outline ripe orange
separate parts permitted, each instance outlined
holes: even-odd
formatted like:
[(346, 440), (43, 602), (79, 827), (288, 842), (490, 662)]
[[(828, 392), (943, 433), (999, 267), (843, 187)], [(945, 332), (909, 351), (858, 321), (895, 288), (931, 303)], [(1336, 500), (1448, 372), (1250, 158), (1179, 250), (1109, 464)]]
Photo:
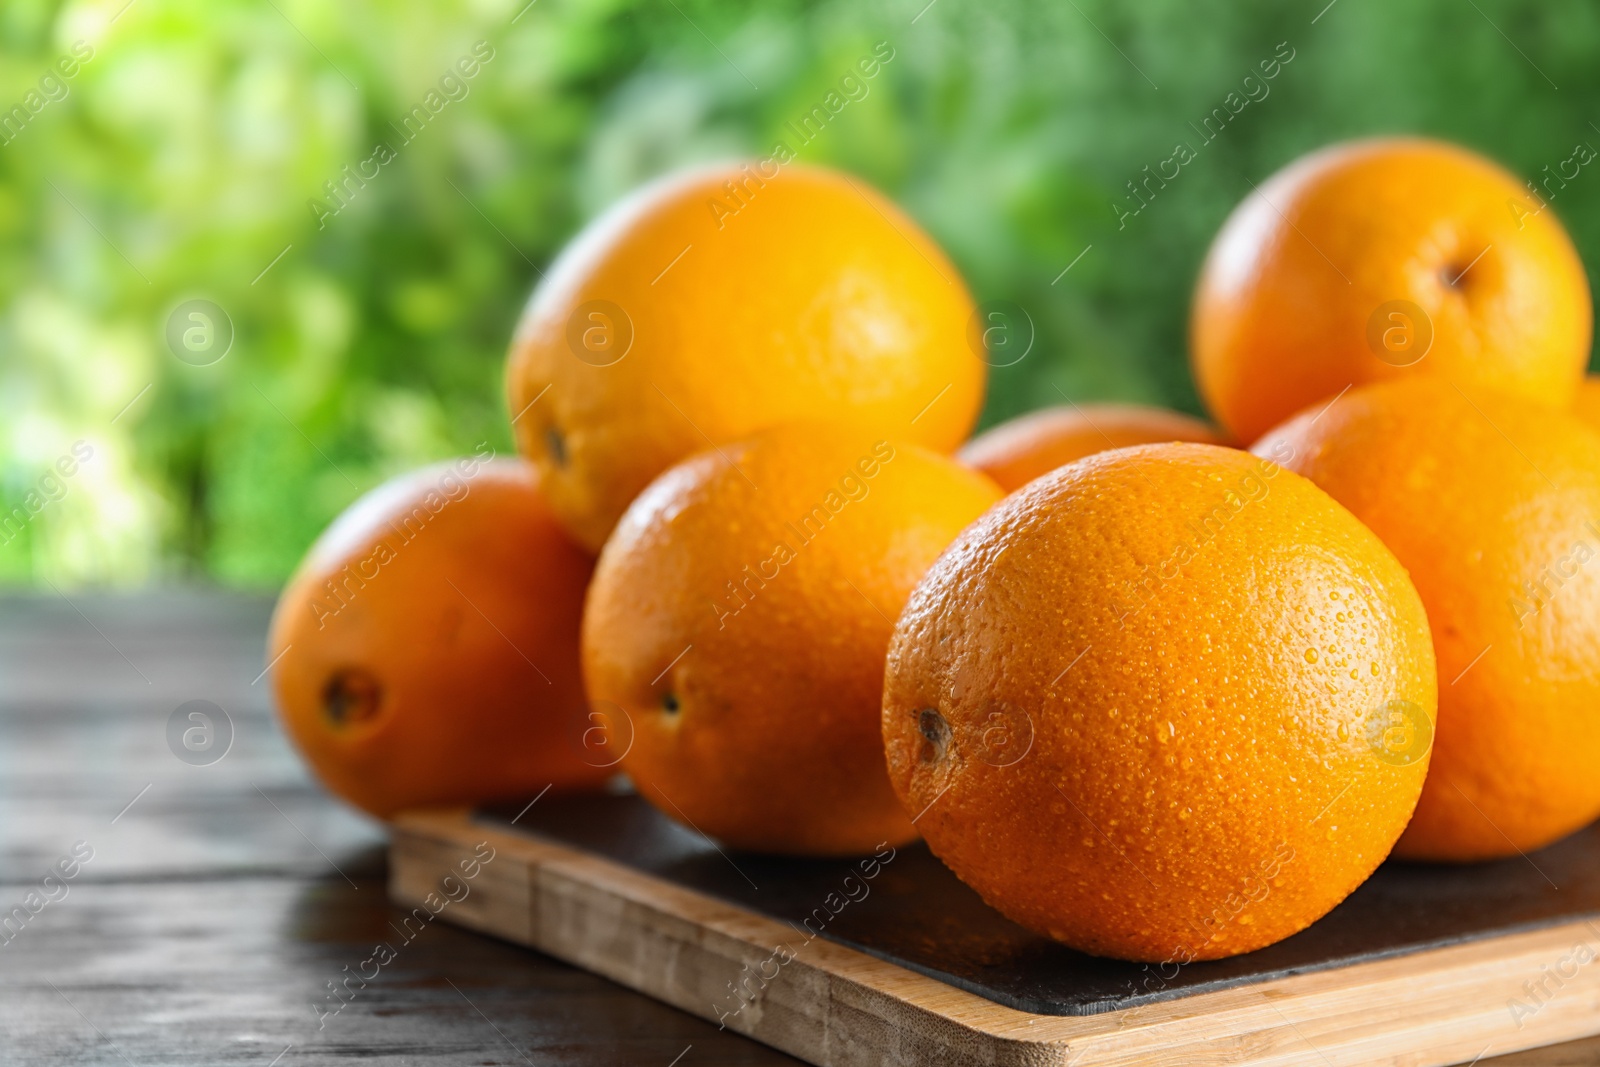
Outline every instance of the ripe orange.
[(366, 494), (320, 537), (283, 593), (274, 615), (267, 653), (281, 722), (313, 770), (332, 793), (381, 818), (412, 807), (472, 804), (534, 794), (549, 784), (560, 788), (598, 784), (612, 772), (587, 762), (581, 742), (588, 720), (577, 655), (582, 598), (593, 563), (566, 537), (540, 494), (535, 470), (520, 460), (497, 460), (480, 455), (415, 471)]
[(1441, 688), (1438, 743), (1426, 789), (1396, 855), (1437, 860), (1476, 860), (1532, 851), (1600, 816), (1600, 561), (1600, 438), (1568, 415), (1486, 392), (1463, 393), (1448, 382), (1420, 379), (1352, 391), (1320, 415), (1308, 410), (1254, 446), (1313, 480), (1362, 519), (1409, 569), (1433, 623)]
[(1377, 867), (1402, 831), (1422, 788), (1436, 697), (1435, 666), (1422, 604), (1398, 562), (1356, 519), (1308, 481), (1240, 451), (1201, 444), (1165, 444), (1106, 452), (1049, 473), (1008, 497), (963, 533), (928, 571), (899, 620), (889, 652), (882, 716), (891, 780), (931, 849), (990, 904), (1022, 925), (1086, 952), (1126, 959), (1179, 964), (1251, 951), (1298, 932), (1336, 905)]
[(1198, 419), (1167, 409), (1116, 403), (1095, 403), (1040, 409), (1000, 424), (967, 442), (958, 455), (962, 462), (989, 475), (1008, 493), (1055, 468), (1101, 451), (1141, 444), (1179, 441), (1222, 444), (1215, 430)]
[(1581, 381), (1572, 412), (1592, 429), (1600, 430), (1600, 377), (1590, 376)]
[(639, 191), (589, 226), (548, 271), (528, 306), (510, 350), (507, 388), (520, 450), (539, 465), (552, 505), (578, 540), (596, 552), (630, 501), (659, 473), (687, 455), (789, 421), (827, 417), (940, 451), (952, 452), (968, 434), (981, 406), (986, 366), (965, 340), (974, 305), (956, 269), (915, 223), (867, 184), (839, 173), (792, 165), (770, 174), (749, 163), (677, 174)]
[(1249, 441), (1297, 412), (1350, 386), (1408, 376), (1445, 376), (1465, 386), (1491, 387), (1555, 407), (1567, 406), (1589, 357), (1591, 298), (1582, 263), (1553, 211), (1506, 171), (1463, 148), (1420, 139), (1379, 139), (1336, 145), (1304, 157), (1271, 177), (1234, 211), (1215, 240), (1203, 267), (1191, 314), (1191, 357), (1197, 384), (1211, 412), (1238, 440)]
[(582, 626), (584, 674), (597, 707), (615, 706), (614, 740), (639, 791), (668, 815), (734, 847), (777, 853), (849, 854), (911, 839), (915, 831), (888, 784), (878, 723), (884, 656), (895, 617), (923, 571), (958, 532), (1001, 496), (991, 480), (933, 452), (834, 425), (795, 424), (700, 454), (663, 473), (634, 503), (601, 553)]

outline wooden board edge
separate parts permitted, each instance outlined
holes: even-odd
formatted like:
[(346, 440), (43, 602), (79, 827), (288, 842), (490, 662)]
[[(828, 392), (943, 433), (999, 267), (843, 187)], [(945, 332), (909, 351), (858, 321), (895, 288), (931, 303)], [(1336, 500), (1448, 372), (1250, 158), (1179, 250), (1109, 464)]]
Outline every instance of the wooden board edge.
[(581, 850), (477, 822), (465, 811), (410, 813), (393, 824), (390, 895), (403, 904), (428, 908), (447, 920), (545, 952), (818, 1065), (976, 1063), (1030, 1067), (1119, 1067), (1134, 1064), (1209, 1064), (1260, 1067), (1317, 1062), (1331, 1065), (1387, 1063), (1434, 1067), (1600, 1034), (1600, 923), (1578, 922), (1087, 1017), (1038, 1016), (1010, 1008), (823, 938), (810, 941), (790, 926)]

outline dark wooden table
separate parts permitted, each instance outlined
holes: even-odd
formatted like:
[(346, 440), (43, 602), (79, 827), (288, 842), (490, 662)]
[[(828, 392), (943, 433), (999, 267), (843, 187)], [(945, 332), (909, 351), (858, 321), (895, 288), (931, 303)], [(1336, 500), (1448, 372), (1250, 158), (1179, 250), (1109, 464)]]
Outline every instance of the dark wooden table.
[[(356, 970), (378, 940), (390, 940), (382, 827), (327, 798), (308, 778), (270, 714), (266, 679), (259, 680), (270, 601), (213, 594), (177, 593), (130, 598), (40, 597), (0, 601), (0, 912), (14, 908), (80, 840), (94, 853), (74, 879), (49, 886), (51, 897), (7, 942), (0, 926), (0, 1064), (326, 1065), (358, 1059), (394, 1064), (647, 1065), (796, 1065), (791, 1058), (546, 957), (440, 924), (431, 925), (353, 1001), (320, 1027), (316, 1010), (346, 966)], [(199, 699), (222, 706), (235, 727), (232, 747), (220, 761), (200, 767), (180, 761), (167, 745), (168, 718), (181, 703)]]
[[(546, 957), (442, 925), (431, 925), (338, 1014), (318, 1020), (329, 986), (390, 936), (382, 828), (327, 798), (308, 779), (270, 715), (261, 654), (270, 602), (221, 594), (176, 592), (123, 598), (54, 595), (0, 600), (0, 918), (31, 898), (37, 913), (0, 930), (0, 1064), (328, 1065), (358, 1059), (397, 1064), (641, 1065), (645, 1067), (794, 1064), (798, 1061)], [(168, 720), (179, 704), (207, 700), (226, 710), (235, 734), (226, 756), (206, 766), (183, 762), (168, 744)], [(1600, 1064), (1600, 1040), (1481, 1062), (1520, 1067)], [(69, 881), (42, 881), (81, 842), (94, 854)]]

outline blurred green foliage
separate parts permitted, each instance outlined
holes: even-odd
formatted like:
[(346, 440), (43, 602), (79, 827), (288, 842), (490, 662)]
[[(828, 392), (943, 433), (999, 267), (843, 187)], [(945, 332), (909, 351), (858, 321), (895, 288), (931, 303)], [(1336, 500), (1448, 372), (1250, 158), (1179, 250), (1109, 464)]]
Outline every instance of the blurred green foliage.
[[(832, 0), (741, 5), (717, 0), (365, 0), (341, 5), (302, 0), (9, 0), (0, 11), (0, 108), (45, 101), (0, 148), (0, 501), (12, 509), (79, 440), (94, 451), (55, 499), (0, 549), (0, 582), (72, 584), (201, 578), (261, 587), (282, 581), (316, 533), (361, 491), (406, 468), (487, 442), (510, 448), (500, 377), (507, 338), (537, 271), (586, 220), (647, 177), (691, 161), (769, 152), (786, 122), (805, 112), (878, 40), (896, 49), (883, 74), (801, 156), (854, 171), (896, 196), (948, 249), (979, 296), (1027, 307), (1039, 334), (1029, 358), (993, 374), (986, 423), (1061, 399), (1128, 398), (1197, 409), (1184, 358), (1188, 291), (1211, 234), (1253, 181), (1324, 142), (1376, 132), (1417, 131), (1468, 143), (1530, 178), (1600, 138), (1600, 7), (1582, 2), (1302, 0), (1209, 5), (1101, 0)], [(401, 144), (395, 125), (480, 40), (495, 54), (451, 102), (324, 226), (307, 204), (380, 141)], [(1280, 45), (1295, 58), (1141, 213), (1118, 221), (1125, 184), (1159, 161)], [(164, 342), (168, 312), (189, 298), (212, 299), (231, 316), (236, 338), (226, 357), (207, 367), (179, 362)], [(1553, 202), (1591, 265), (1600, 261), (1600, 169), (1586, 168)], [(44, 82), (79, 40), (94, 52), (70, 78)]]

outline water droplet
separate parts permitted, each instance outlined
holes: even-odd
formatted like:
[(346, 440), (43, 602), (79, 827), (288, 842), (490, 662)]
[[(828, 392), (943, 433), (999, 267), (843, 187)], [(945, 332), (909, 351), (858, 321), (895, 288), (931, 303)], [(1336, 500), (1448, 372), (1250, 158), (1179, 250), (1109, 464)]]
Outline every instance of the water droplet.
[(1318, 651), (1314, 648), (1308, 648), (1305, 653), (1305, 658), (1308, 663), (1316, 663), (1318, 659)]

